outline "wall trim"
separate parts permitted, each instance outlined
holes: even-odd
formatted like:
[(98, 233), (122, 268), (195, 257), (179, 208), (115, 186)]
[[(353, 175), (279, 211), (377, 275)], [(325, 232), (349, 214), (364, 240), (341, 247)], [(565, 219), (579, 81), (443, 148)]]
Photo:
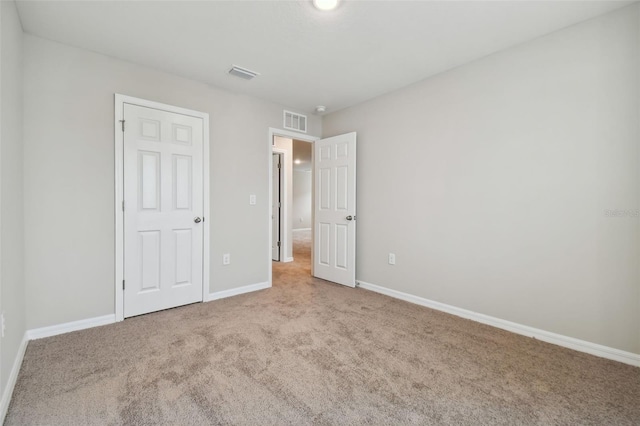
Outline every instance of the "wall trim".
[(115, 314), (111, 314), (102, 316), (64, 323), (56, 325), (50, 326), (27, 330), (26, 335), (29, 340), (32, 340), (44, 338), (75, 331), (111, 324), (116, 322), (116, 318)]
[(235, 288), (216, 292), (209, 293), (206, 301), (212, 301), (230, 297), (238, 295), (252, 292), (269, 288), (271, 287), (271, 282), (263, 282)]
[(389, 296), (398, 299), (454, 315), (522, 335), (581, 352), (639, 367), (640, 367), (640, 354), (633, 353), (582, 340), (535, 328), (449, 305), (406, 293), (358, 280), (356, 285), (361, 288)]
[(309, 231), (311, 231), (311, 228), (295, 228), (297, 229), (293, 229), (292, 232)]
[(0, 401), (0, 424), (3, 424), (6, 416), (17, 380), (19, 372), (21, 368), (28, 342), (29, 341), (27, 333), (26, 331), (25, 333), (19, 347), (5, 388)]

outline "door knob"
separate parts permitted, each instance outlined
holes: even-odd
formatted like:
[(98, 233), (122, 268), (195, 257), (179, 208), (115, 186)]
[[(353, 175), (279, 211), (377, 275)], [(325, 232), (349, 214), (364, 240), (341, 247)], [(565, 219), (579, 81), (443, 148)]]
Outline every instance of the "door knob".
[(194, 220), (195, 223), (200, 223), (202, 221), (200, 217), (196, 217)]
[(353, 216), (350, 215), (346, 217), (346, 220), (350, 221), (353, 220)]

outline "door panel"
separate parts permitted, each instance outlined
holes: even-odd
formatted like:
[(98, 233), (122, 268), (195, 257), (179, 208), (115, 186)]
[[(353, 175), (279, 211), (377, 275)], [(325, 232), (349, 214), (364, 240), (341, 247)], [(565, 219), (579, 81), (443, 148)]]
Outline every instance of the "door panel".
[(124, 302), (124, 316), (128, 317), (200, 301), (203, 293), (203, 225), (193, 220), (203, 214), (203, 119), (129, 104), (124, 105), (125, 128), (124, 137), (124, 275), (125, 279)]
[(138, 175), (140, 192), (139, 198), (140, 198), (139, 206), (140, 210), (159, 210), (160, 186), (160, 163), (160, 154), (157, 152), (150, 152), (140, 151), (138, 155), (140, 159), (139, 164), (139, 171)]
[(331, 191), (331, 168), (321, 168), (319, 171), (319, 194), (320, 198), (319, 207), (322, 210), (327, 210), (331, 209), (331, 199), (330, 195)]
[(317, 227), (318, 243), (318, 264), (325, 266), (330, 266), (330, 234), (331, 224), (325, 223), (320, 222)]
[(187, 210), (191, 209), (191, 197), (193, 193), (192, 186), (192, 158), (187, 156), (179, 155), (173, 155), (173, 181), (174, 185), (173, 190), (174, 210)]
[(356, 201), (356, 133), (350, 133), (314, 142), (315, 162), (314, 167), (315, 185), (314, 246), (314, 275), (319, 278), (349, 286), (355, 287)]
[(349, 207), (348, 192), (348, 186), (349, 182), (348, 175), (348, 166), (341, 166), (336, 168), (336, 183), (335, 187), (336, 191), (336, 211), (348, 212)]
[(159, 230), (148, 230), (139, 232), (140, 274), (140, 290), (146, 292), (160, 289), (160, 266), (161, 262), (160, 255), (160, 242), (161, 238)]
[(348, 260), (349, 243), (348, 242), (348, 225), (337, 224), (335, 225), (336, 257), (335, 268), (346, 270), (350, 262)]
[(176, 270), (175, 279), (173, 285), (174, 287), (180, 285), (190, 285), (192, 277), (191, 274), (192, 270), (191, 266), (193, 262), (192, 255), (193, 246), (192, 231), (191, 229), (182, 229), (178, 230), (174, 230), (176, 254)]

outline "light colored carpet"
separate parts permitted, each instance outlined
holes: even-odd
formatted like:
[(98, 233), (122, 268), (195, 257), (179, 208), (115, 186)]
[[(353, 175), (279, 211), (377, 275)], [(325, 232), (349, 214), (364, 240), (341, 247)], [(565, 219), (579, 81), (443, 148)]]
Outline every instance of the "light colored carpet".
[(296, 232), (296, 263), (274, 265), (274, 288), (213, 302), (193, 305), (126, 320), (121, 323), (30, 342), (6, 420), (7, 425), (190, 424), (468, 424), (640, 425), (640, 369), (579, 353), (359, 289), (351, 289), (310, 278), (308, 237)]

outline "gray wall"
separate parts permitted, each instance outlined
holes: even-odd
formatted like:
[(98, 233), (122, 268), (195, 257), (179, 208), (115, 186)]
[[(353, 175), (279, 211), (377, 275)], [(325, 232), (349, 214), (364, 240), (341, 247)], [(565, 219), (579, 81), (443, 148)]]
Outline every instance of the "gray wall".
[[(24, 112), (25, 199), (26, 243), (27, 325), (29, 329), (114, 313), (114, 187), (113, 176), (114, 154), (114, 93), (120, 93), (210, 113), (211, 179), (211, 292), (268, 281), (268, 221), (271, 206), (268, 199), (269, 127), (282, 128), (282, 106), (213, 88), (206, 85), (94, 53), (25, 35)], [(321, 134), (320, 118), (309, 116), (309, 133)], [(222, 266), (222, 253), (231, 253), (232, 265)], [(249, 206), (249, 196), (257, 194), (257, 206)]]
[[(507, 320), (640, 354), (640, 279), (639, 270), (640, 239), (639, 217), (607, 217), (604, 210), (640, 208), (639, 60), (640, 48), (638, 4), (501, 52), (360, 105), (328, 115), (323, 120), (324, 137), (358, 131), (358, 234), (357, 279)], [(396, 252), (397, 266), (387, 265), (387, 252)]]
[(23, 162), (22, 139), (22, 73), (23, 37), (21, 25), (13, 1), (1, 1), (0, 6), (1, 23), (0, 72), (0, 156), (1, 160), (0, 219), (0, 272), (1, 292), (0, 310), (5, 313), (6, 325), (6, 333), (1, 345), (0, 388), (3, 394), (12, 367), (25, 332), (25, 301), (23, 252), (24, 252), (22, 179)]
[(299, 171), (293, 170), (293, 215), (292, 219), (293, 225), (293, 229), (307, 229), (312, 227), (311, 221), (312, 205), (312, 171)]

